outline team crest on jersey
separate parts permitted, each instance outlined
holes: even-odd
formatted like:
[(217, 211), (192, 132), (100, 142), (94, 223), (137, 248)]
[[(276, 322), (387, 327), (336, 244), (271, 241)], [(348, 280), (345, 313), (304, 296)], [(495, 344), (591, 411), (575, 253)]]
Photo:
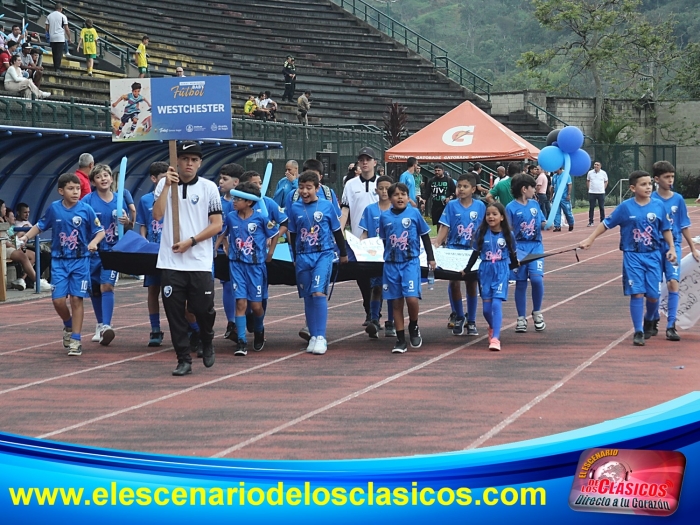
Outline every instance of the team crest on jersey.
[(167, 298), (169, 298), (171, 296), (172, 292), (172, 286), (165, 286), (163, 289), (163, 295)]
[(534, 217), (537, 216), (538, 212), (537, 209), (533, 208), (530, 208), (531, 215)]
[(647, 221), (651, 223), (653, 223), (656, 219), (657, 217), (655, 213), (654, 213), (651, 212), (647, 214)]
[(78, 216), (74, 216), (72, 219), (72, 224), (76, 227), (80, 227), (82, 223), (82, 218)]
[(237, 282), (234, 281), (232, 284), (232, 287), (234, 291), (237, 290), (238, 286)]
[(274, 220), (270, 220), (269, 222), (268, 220), (267, 227), (269, 229), (273, 229), (275, 227), (276, 223)]
[(116, 210), (112, 210), (112, 218), (116, 218), (117, 216), (117, 210), (115, 209)]
[(321, 221), (323, 218), (323, 213), (319, 211), (315, 211), (317, 212), (314, 212), (313, 217), (316, 222), (321, 222)]
[(506, 245), (506, 240), (503, 238), (499, 238), (497, 241), (497, 246), (500, 248), (504, 248)]
[(676, 214), (678, 210), (678, 207), (676, 206), (672, 206), (671, 209), (672, 214)]
[(200, 198), (197, 194), (194, 194), (190, 196), (190, 202), (195, 205), (197, 204)]
[(409, 218), (403, 218), (401, 222), (402, 226), (405, 228), (409, 228), (409, 227), (411, 224), (411, 219)]
[(389, 287), (388, 284), (383, 284), (383, 289), (384, 291), (388, 291)]
[(253, 233), (257, 230), (257, 225), (253, 223), (249, 223), (247, 229), (248, 227), (248, 232), (252, 234)]
[(101, 226), (101, 224), (99, 218), (96, 217), (94, 223), (96, 227), (97, 225), (97, 227)]
[(479, 214), (475, 211), (471, 211), (469, 215), (469, 216), (472, 221), (477, 219), (478, 215)]

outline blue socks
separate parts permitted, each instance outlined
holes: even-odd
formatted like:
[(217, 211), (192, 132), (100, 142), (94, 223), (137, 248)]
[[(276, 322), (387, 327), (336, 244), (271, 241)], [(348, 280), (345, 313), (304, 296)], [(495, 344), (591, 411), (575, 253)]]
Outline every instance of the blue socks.
[(515, 297), (515, 301), (517, 313), (519, 317), (526, 317), (527, 301), (527, 294), (528, 280), (516, 281)]
[(232, 282), (231, 281), (227, 281), (222, 283), (223, 291), (223, 305), (227, 321), (230, 322), (234, 321), (236, 314), (236, 299), (234, 298)]
[(380, 301), (376, 301), (372, 300), (370, 303), (370, 318), (373, 320), (379, 320), (382, 302)]
[(245, 316), (235, 316), (235, 322), (238, 336), (238, 340), (243, 342), (247, 342), (246, 331), (246, 320)]
[(544, 293), (544, 288), (543, 277), (539, 275), (531, 275), (530, 278), (532, 289), (533, 311), (540, 311), (542, 306), (543, 299)]
[(159, 332), (160, 330), (160, 317), (158, 313), (154, 314), (149, 314), (149, 319), (151, 326), (152, 331), (155, 332)]
[(114, 291), (108, 291), (106, 292), (102, 292), (102, 312), (103, 324), (111, 326), (113, 314), (115, 300), (114, 295)]
[(91, 301), (94, 311), (96, 319), (98, 323), (103, 323), (103, 305), (101, 296), (92, 296)]
[(467, 319), (469, 323), (475, 323), (476, 319), (478, 303), (478, 296), (476, 295), (472, 296), (468, 295), (467, 298)]
[(387, 300), (387, 320), (392, 322), (394, 321), (393, 306), (393, 299), (391, 300)]
[(658, 300), (652, 302), (647, 297), (646, 304), (646, 314), (644, 319), (648, 321), (656, 320), (659, 316), (658, 312), (659, 304)]
[(188, 323), (191, 331), (195, 332), (199, 332), (199, 326), (197, 322), (192, 322), (194, 323)]
[(669, 292), (668, 297), (668, 311), (667, 328), (671, 328), (676, 322), (677, 311), (679, 303), (679, 296), (678, 292)]
[(67, 320), (68, 321), (63, 321), (64, 327), (70, 329), (72, 329), (72, 317)]
[(493, 337), (496, 339), (500, 339), (500, 333), (502, 322), (502, 300), (495, 298), (492, 301), (492, 323), (491, 327), (493, 330)]
[(644, 301), (643, 297), (631, 297), (630, 302), (630, 312), (635, 332), (643, 332), (644, 308)]
[(484, 300), (486, 301), (483, 301), (483, 315), (489, 326), (489, 327), (493, 328), (492, 304), (492, 300), (488, 301)]
[(326, 337), (326, 330), (328, 314), (328, 307), (327, 296), (322, 295), (320, 296), (312, 296), (313, 309), (314, 315), (316, 318), (316, 324), (315, 329), (317, 333), (311, 332), (311, 335)]
[(451, 311), (455, 313), (455, 309), (452, 291), (451, 286), (448, 285), (447, 292), (448, 290), (448, 296), (449, 302), (451, 306)]
[(79, 341), (81, 341), (81, 334), (77, 333), (72, 333), (71, 338), (71, 339)]

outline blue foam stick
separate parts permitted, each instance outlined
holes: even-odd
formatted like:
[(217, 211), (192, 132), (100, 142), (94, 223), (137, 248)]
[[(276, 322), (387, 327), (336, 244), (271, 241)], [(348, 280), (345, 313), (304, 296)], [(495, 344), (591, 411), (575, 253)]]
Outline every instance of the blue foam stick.
[(559, 211), (562, 198), (571, 179), (570, 174), (571, 159), (569, 153), (564, 153), (564, 169), (560, 177), (556, 193), (554, 198), (549, 216), (547, 220), (545, 228), (548, 229), (552, 226), (555, 216)]
[(242, 199), (257, 202), (262, 216), (266, 218), (268, 217), (268, 212), (263, 198), (255, 196), (251, 194), (234, 189), (229, 191), (232, 196), (242, 198)]
[(261, 190), (261, 195), (262, 197), (266, 196), (269, 185), (271, 180), (273, 164), (270, 160), (268, 162), (262, 183)]
[[(127, 165), (127, 158), (125, 155), (121, 160), (117, 186), (117, 218), (121, 215), (123, 209), (124, 195), (125, 177)], [(124, 226), (121, 222), (117, 222), (118, 232), (118, 238), (121, 239), (124, 233)]]

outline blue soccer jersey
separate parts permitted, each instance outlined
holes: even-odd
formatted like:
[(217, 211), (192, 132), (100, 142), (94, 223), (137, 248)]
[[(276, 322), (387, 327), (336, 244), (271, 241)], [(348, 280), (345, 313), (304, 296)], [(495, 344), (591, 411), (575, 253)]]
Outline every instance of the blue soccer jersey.
[[(320, 185), (317, 191), (318, 200), (329, 200), (339, 219), (341, 215), (341, 209), (334, 190), (326, 186)], [(301, 197), (299, 196), (298, 189), (297, 190), (292, 191), (287, 195), (285, 207), (284, 206), (285, 212), (289, 216), (288, 210), (289, 210), (294, 202), (301, 202)]]
[[(691, 223), (688, 213), (686, 204), (683, 198), (680, 194), (674, 192), (670, 198), (665, 199), (655, 192), (650, 196), (663, 204), (672, 227), (672, 232), (675, 245), (681, 245), (683, 240), (682, 233), (683, 229), (690, 227)], [(676, 256), (680, 256), (679, 252)]]
[[(93, 208), (105, 231), (105, 238), (100, 242), (99, 249), (102, 251), (110, 251), (118, 240), (117, 199), (117, 195), (113, 193), (111, 202), (106, 202), (101, 198), (97, 192), (92, 192), (81, 200)], [(124, 201), (121, 216), (125, 213), (128, 218), (129, 212), (126, 204)]]
[(473, 200), (471, 205), (465, 208), (458, 199), (448, 202), (440, 218), (439, 223), (449, 228), (447, 239), (447, 247), (455, 249), (470, 249), (477, 232), (484, 218), (486, 209), (484, 203), (478, 200)]
[(609, 216), (604, 219), (603, 223), (607, 229), (620, 225), (620, 250), (625, 251), (643, 253), (658, 251), (664, 246), (663, 232), (672, 229), (663, 204), (659, 201), (654, 199), (642, 206), (633, 198), (623, 201)]
[(408, 206), (398, 214), (393, 208), (382, 213), (380, 217), (379, 235), (384, 243), (384, 262), (403, 262), (419, 257), (421, 241), (420, 237), (430, 232), (430, 228), (418, 210), (412, 206)]
[(226, 216), (225, 221), (229, 243), (229, 260), (247, 264), (259, 264), (264, 263), (267, 257), (267, 239), (271, 238), (278, 234), (279, 230), (278, 225), (271, 225), (269, 220), (262, 216), (259, 211), (254, 210), (252, 215), (244, 220), (239, 216), (238, 212), (234, 210)]
[(52, 230), (52, 258), (59, 259), (71, 259), (89, 256), (87, 248), (89, 243), (103, 228), (94, 210), (89, 205), (82, 201), (77, 202), (72, 208), (66, 208), (61, 199), (53, 202), (44, 215), (37, 224), (40, 231)]
[(137, 97), (134, 96), (133, 93), (128, 93), (127, 98), (126, 105), (124, 110), (124, 114), (134, 114), (140, 112), (139, 104), (144, 101), (145, 101), (144, 97), (140, 95)]
[(380, 208), (378, 203), (372, 203), (366, 207), (362, 215), (359, 225), (360, 228), (367, 233), (368, 238), (377, 237), (379, 236), (379, 229), (380, 217), (383, 212)]
[[(510, 276), (509, 263), (510, 265), (510, 253), (504, 236), (502, 232), (495, 233), (489, 230), (485, 234), (483, 243), (479, 254), (481, 261), (478, 271), (479, 277), (479, 282), (482, 298), (487, 299), (497, 298), (498, 299), (507, 300), (508, 283)], [(515, 240), (513, 237), (513, 244)]]
[(541, 224), (546, 221), (537, 200), (529, 199), (526, 204), (522, 204), (515, 199), (506, 206), (506, 214), (519, 247), (521, 243), (542, 243)]
[(335, 240), (332, 232), (340, 230), (340, 223), (335, 208), (331, 202), (320, 198), (316, 201), (306, 204), (301, 199), (294, 202), (288, 210), (288, 228), (290, 232), (296, 234), (296, 243), (295, 250), (297, 254), (303, 254), (321, 252), (335, 249)]
[(156, 243), (160, 243), (163, 224), (162, 220), (158, 221), (153, 218), (152, 212), (155, 199), (153, 192), (141, 196), (137, 210), (136, 224), (145, 226), (147, 230), (146, 238), (149, 242)]

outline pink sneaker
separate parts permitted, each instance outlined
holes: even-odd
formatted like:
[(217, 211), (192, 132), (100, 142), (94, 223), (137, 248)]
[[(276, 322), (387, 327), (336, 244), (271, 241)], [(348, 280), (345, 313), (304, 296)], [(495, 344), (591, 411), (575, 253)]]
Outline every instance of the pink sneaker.
[(489, 343), (489, 350), (494, 351), (500, 351), (501, 349), (501, 345), (499, 339), (494, 338), (490, 338)]

